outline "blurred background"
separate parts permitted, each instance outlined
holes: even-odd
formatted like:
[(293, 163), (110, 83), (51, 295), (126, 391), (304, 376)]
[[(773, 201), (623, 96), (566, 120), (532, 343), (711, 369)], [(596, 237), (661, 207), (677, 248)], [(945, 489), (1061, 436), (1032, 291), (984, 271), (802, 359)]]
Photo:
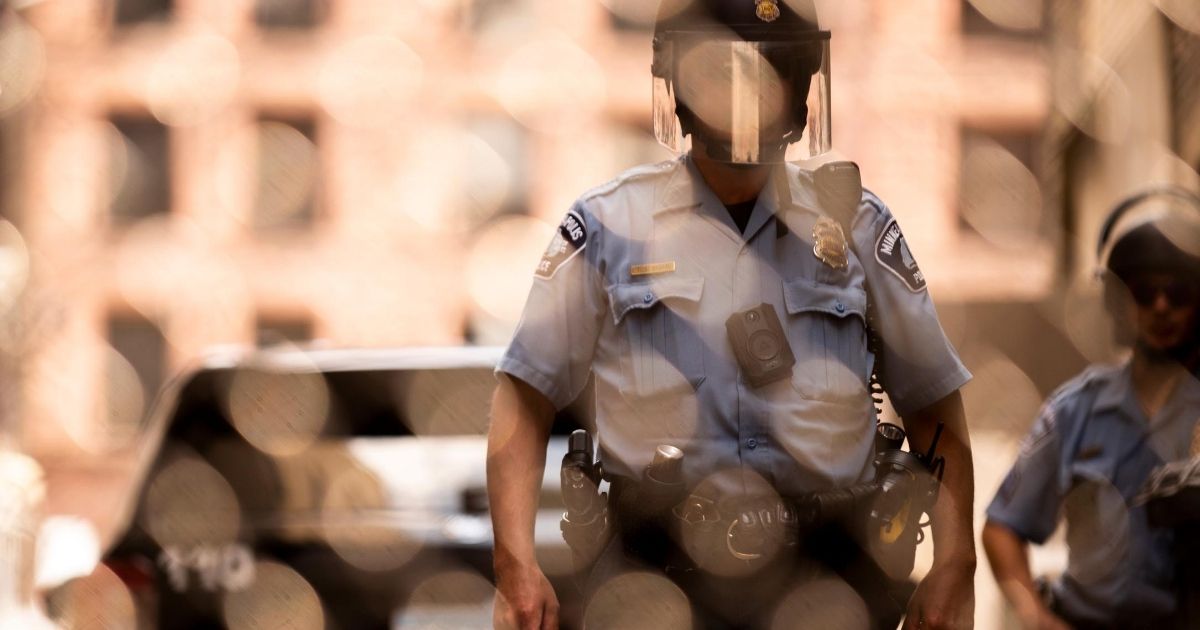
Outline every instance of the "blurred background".
[[(655, 2), (621, 0), (7, 0), (0, 18), (0, 443), (33, 455), (47, 473), (47, 513), (81, 516), (104, 534), (116, 526), (113, 506), (131, 491), (133, 465), (154, 401), (163, 385), (215, 346), (308, 343), (333, 347), (503, 345), (517, 322), (535, 265), (561, 216), (581, 192), (634, 165), (669, 158), (650, 133), (650, 36)], [(1192, 0), (818, 0), (823, 27), (832, 30), (833, 144), (862, 167), (864, 183), (892, 206), (926, 274), (944, 324), (976, 378), (965, 391), (976, 456), (977, 513), (991, 499), (1043, 397), (1089, 362), (1113, 356), (1092, 272), (1098, 224), (1122, 196), (1153, 183), (1200, 186), (1200, 4)], [(981, 558), (976, 627), (1006, 627), (1007, 614)], [(1062, 564), (1061, 544), (1035, 555), (1034, 567)]]

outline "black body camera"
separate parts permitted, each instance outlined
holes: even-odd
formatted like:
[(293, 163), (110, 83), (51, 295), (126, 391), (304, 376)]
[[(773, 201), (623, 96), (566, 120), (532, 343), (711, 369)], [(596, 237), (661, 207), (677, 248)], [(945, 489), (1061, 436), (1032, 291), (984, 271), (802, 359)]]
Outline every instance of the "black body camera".
[(733, 314), (726, 321), (726, 329), (740, 369), (746, 382), (754, 388), (791, 375), (795, 359), (780, 321), (771, 304), (764, 303), (754, 308)]

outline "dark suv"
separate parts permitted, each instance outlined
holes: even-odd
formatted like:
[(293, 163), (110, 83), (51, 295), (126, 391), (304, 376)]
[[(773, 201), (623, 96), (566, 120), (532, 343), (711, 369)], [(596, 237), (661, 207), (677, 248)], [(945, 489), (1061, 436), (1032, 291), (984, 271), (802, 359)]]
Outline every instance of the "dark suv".
[[(180, 628), (206, 627), (273, 628), (490, 627), (492, 536), (485, 489), (486, 430), (498, 348), (438, 348), (392, 350), (277, 350), (217, 353), (166, 388), (155, 407), (134, 500), (125, 509), (123, 536), (105, 556), (102, 569), (117, 577), (132, 603), (139, 627)], [(562, 509), (557, 470), (569, 431), (589, 424), (583, 399), (556, 419), (536, 531), (540, 558), (561, 593), (570, 593), (571, 559), (557, 528)], [(56, 617), (72, 617), (71, 608), (89, 600), (67, 585), (49, 599)]]

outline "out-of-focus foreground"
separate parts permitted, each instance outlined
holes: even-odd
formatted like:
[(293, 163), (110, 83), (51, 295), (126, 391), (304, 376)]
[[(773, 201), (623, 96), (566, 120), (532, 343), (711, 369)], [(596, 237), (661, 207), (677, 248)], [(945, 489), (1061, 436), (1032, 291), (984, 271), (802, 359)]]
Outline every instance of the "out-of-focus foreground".
[[(576, 196), (632, 165), (671, 157), (654, 142), (650, 127), (650, 27), (655, 3), (638, 0), (10, 0), (0, 11), (0, 442), (32, 454), (47, 471), (47, 513), (83, 516), (109, 542), (129, 491), (149, 412), (164, 382), (216, 345), (300, 342), (366, 347), (503, 344), (516, 322), (536, 263), (558, 220)], [(986, 506), (1043, 397), (1086, 363), (1113, 354), (1092, 271), (1098, 225), (1118, 198), (1155, 182), (1200, 188), (1200, 5), (1193, 0), (831, 0), (818, 3), (823, 25), (832, 31), (833, 145), (861, 165), (865, 184), (894, 208), (930, 282), (944, 324), (976, 378), (965, 391), (976, 456), (977, 513)], [(1005, 627), (1006, 614), (982, 559), (978, 583), (977, 628)], [(1034, 566), (1061, 565), (1053, 546)]]

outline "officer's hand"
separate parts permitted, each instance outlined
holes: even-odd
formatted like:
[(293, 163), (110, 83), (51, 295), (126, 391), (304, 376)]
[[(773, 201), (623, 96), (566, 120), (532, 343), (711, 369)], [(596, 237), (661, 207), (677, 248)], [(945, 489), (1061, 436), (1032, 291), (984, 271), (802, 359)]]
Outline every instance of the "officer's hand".
[(556, 630), (558, 626), (558, 602), (552, 586), (537, 565), (520, 565), (511, 567), (497, 576), (498, 588), (493, 611), (494, 628), (508, 630)]
[(1064, 621), (1043, 605), (1039, 604), (1028, 612), (1019, 614), (1023, 627), (1029, 630), (1071, 630), (1071, 626)]
[(974, 563), (935, 565), (921, 582), (909, 602), (903, 630), (972, 630), (974, 618)]

